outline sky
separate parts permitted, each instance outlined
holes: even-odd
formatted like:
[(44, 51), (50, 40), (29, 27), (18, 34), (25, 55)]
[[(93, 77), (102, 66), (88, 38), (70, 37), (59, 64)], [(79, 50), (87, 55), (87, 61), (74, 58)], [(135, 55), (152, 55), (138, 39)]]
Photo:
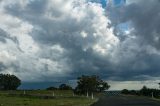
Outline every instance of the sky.
[[(150, 0), (146, 2), (146, 0), (124, 0), (125, 3), (120, 0), (111, 0), (107, 4), (105, 0), (28, 0), (0, 0), (0, 73), (13, 74), (19, 77), (23, 81), (24, 88), (30, 85), (30, 89), (34, 85), (42, 88), (52, 84), (58, 85), (58, 83), (69, 83), (75, 86), (76, 78), (82, 75), (93, 75), (95, 74), (99, 76), (103, 79), (109, 82), (113, 90), (126, 88), (131, 89), (140, 89), (144, 84), (153, 88), (158, 88), (158, 82), (160, 82), (160, 29), (160, 4), (159, 0)], [(40, 86), (32, 83), (38, 83)]]

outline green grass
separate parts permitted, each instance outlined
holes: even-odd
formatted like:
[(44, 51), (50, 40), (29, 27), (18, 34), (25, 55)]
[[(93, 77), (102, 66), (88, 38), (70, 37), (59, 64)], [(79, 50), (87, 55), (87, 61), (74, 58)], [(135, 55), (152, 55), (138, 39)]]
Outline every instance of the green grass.
[[(55, 91), (54, 90), (56, 97), (52, 99), (44, 99), (34, 98), (26, 97), (14, 96), (10, 95), (10, 93), (17, 94), (23, 94), (23, 91), (0, 91), (0, 106), (88, 106), (97, 100), (95, 99), (93, 99), (93, 100), (89, 98), (78, 96), (74, 96), (73, 98), (73, 92), (71, 91), (57, 91), (59, 90)], [(43, 95), (47, 95), (52, 96), (53, 91), (50, 91), (41, 90), (37, 91), (26, 91), (26, 94)]]
[[(43, 94), (49, 94), (53, 92), (53, 91), (53, 90), (26, 90), (25, 92), (27, 93), (38, 94), (38, 93)], [(74, 92), (70, 90), (54, 90), (54, 91), (55, 92), (59, 94), (61, 93), (66, 94), (71, 94)], [(9, 90), (11, 91), (0, 91), (0, 93), (23, 93), (24, 91), (25, 90), (19, 90), (13, 91)]]

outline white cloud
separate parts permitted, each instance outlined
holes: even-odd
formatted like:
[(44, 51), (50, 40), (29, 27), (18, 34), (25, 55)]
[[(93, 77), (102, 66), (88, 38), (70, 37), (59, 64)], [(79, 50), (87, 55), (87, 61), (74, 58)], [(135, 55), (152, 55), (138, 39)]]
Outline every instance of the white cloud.
[(0, 54), (0, 62), (4, 63), (4, 65), (8, 65), (10, 63), (15, 61), (16, 59), (16, 57), (15, 56), (10, 54), (6, 51), (1, 51)]

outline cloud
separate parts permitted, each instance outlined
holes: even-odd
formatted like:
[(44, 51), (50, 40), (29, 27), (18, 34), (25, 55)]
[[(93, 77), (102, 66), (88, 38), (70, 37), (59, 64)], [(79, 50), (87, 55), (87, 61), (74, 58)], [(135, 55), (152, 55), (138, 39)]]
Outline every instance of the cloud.
[[(159, 0), (151, 1), (146, 2), (145, 0), (141, 0), (133, 2), (127, 1), (131, 3), (129, 3), (125, 5), (117, 7), (113, 7), (111, 8), (112, 12), (110, 13), (111, 17), (111, 19), (115, 28), (114, 32), (115, 34), (121, 41), (120, 45), (116, 51), (115, 49), (115, 63), (120, 66), (117, 67), (120, 67), (115, 69), (129, 70), (127, 71), (122, 71), (121, 74), (128, 77), (133, 77), (132, 79), (138, 80), (142, 79), (146, 79), (142, 77), (140, 79), (136, 78), (136, 76), (143, 75), (148, 75), (154, 77), (157, 73), (158, 75), (159, 66), (157, 62), (159, 58), (159, 29), (158, 31), (159, 23), (159, 7), (160, 3)], [(128, 75), (128, 76), (123, 73), (129, 73), (130, 71), (131, 75), (132, 76)]]
[[(45, 2), (41, 0), (35, 0), (28, 2), (22, 2), (18, 0), (15, 2), (5, 1), (1, 1), (1, 12), (3, 19), (7, 19), (2, 21), (1, 22), (1, 28), (8, 33), (8, 36), (16, 38), (17, 42), (10, 40), (4, 45), (11, 45), (10, 42), (14, 43), (14, 49), (18, 50), (13, 54), (17, 59), (10, 63), (13, 63), (7, 69), (2, 71), (5, 73), (9, 72), (18, 75), (22, 80), (26, 81), (30, 80), (32, 81), (55, 80), (62, 77), (66, 78), (67, 77), (71, 78), (79, 75), (74, 76), (73, 75), (77, 74), (89, 73), (96, 70), (97, 71), (99, 70), (99, 66), (95, 66), (97, 59), (105, 57), (109, 55), (114, 47), (120, 42), (113, 33), (113, 29), (107, 27), (110, 22), (105, 15), (105, 11), (100, 4), (88, 2), (83, 0), (79, 1), (71, 0), (66, 1), (60, 0), (46, 0)], [(7, 51), (8, 55), (12, 55), (13, 53), (11, 51)], [(29, 75), (32, 78), (28, 79)], [(104, 60), (98, 63), (104, 62)], [(69, 74), (74, 73), (71, 75)]]
[(149, 1), (143, 5), (145, 1), (143, 0), (142, 0), (135, 4), (131, 4), (125, 7), (124, 12), (120, 12), (124, 15), (122, 15), (121, 20), (126, 21), (131, 21), (134, 27), (136, 33), (138, 37), (142, 37), (140, 38), (145, 40), (143, 40), (144, 43), (148, 43), (157, 48), (158, 50), (159, 48), (159, 33), (160, 33), (158, 28), (160, 25), (158, 22), (160, 20), (159, 17), (159, 7), (160, 3), (159, 0), (152, 1)]
[[(115, 80), (144, 80), (149, 79), (152, 77), (158, 77), (159, 72), (157, 71), (160, 67), (158, 66), (159, 58), (159, 34), (158, 25), (159, 17), (158, 12), (159, 2), (157, 1), (148, 2), (144, 7), (143, 2), (133, 3), (129, 3), (121, 7), (111, 7), (112, 12), (122, 17), (118, 18), (111, 18), (116, 15), (106, 13), (106, 11), (99, 2), (96, 2), (85, 0), (33, 0), (24, 1), (20, 0), (13, 1), (7, 0), (2, 0), (0, 3), (0, 42), (3, 46), (0, 46), (0, 71), (4, 73), (10, 73), (15, 74), (20, 77), (24, 81), (42, 81), (73, 80), (83, 74), (97, 74), (106, 79)], [(143, 75), (150, 76), (144, 79)], [(121, 29), (123, 25), (128, 26)], [(151, 17), (146, 17), (148, 13)], [(155, 70), (151, 72), (152, 68)], [(143, 11), (147, 9), (149, 11)]]

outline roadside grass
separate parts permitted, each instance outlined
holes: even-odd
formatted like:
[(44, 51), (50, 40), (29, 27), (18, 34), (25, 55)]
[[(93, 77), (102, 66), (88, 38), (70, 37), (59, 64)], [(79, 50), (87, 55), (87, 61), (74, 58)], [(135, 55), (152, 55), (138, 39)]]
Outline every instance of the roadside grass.
[[(86, 98), (85, 96), (73, 96), (73, 92), (71, 91), (58, 90), (54, 91), (55, 95), (55, 98), (46, 98), (48, 99), (32, 97), (32, 95), (45, 96), (51, 96), (53, 95), (53, 91), (39, 90), (34, 90), (32, 91), (26, 91), (25, 90), (26, 95), (31, 95), (31, 97), (24, 96), (24, 94), (21, 98), (21, 94), (25, 93), (24, 92), (24, 91), (0, 91), (0, 106), (89, 106), (95, 102), (96, 102), (97, 99)], [(15, 95), (12, 95), (13, 94)]]
[(45, 95), (52, 96), (53, 94), (53, 93), (57, 96), (63, 96), (61, 95), (66, 96), (72, 96), (73, 95), (73, 91), (69, 90), (53, 90), (55, 91), (51, 90), (18, 90), (14, 91), (0, 91), (0, 94), (24, 94), (25, 91), (25, 94), (36, 95)]
[(157, 98), (153, 97), (153, 99), (150, 95), (150, 97), (148, 96), (144, 96), (140, 95), (142, 96), (134, 95), (124, 95), (124, 94), (121, 96), (125, 96), (135, 98), (143, 98), (152, 100), (157, 101), (159, 101), (160, 103), (160, 98)]

